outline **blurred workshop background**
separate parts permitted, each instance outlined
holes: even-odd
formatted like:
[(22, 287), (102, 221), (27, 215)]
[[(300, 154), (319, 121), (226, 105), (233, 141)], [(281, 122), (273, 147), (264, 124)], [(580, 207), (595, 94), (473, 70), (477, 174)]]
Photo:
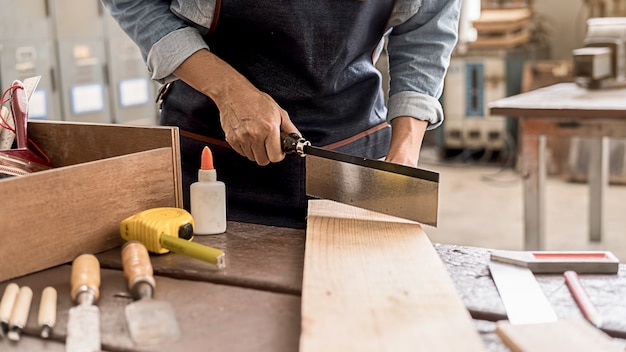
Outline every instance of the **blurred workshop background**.
[[(488, 103), (499, 99), (561, 82), (573, 82), (575, 78), (573, 50), (584, 47), (590, 18), (626, 17), (626, 0), (464, 0), (459, 30), (460, 40), (452, 58), (441, 100), (446, 118), (443, 126), (427, 133), (419, 167), (441, 172), (439, 226), (425, 228), (433, 242), (506, 249), (522, 249), (524, 233), (522, 178), (517, 166), (518, 140), (517, 121), (509, 117), (489, 115)], [(159, 86), (151, 81), (139, 51), (96, 0), (0, 0), (4, 11), (0, 11), (0, 86), (3, 90), (15, 80), (40, 75), (41, 80), (30, 101), (30, 119), (40, 119), (123, 124), (156, 125), (159, 111), (154, 99)], [(624, 201), (626, 197), (626, 141), (618, 139), (610, 140), (610, 182), (605, 215), (606, 226), (602, 241), (590, 242), (588, 238), (588, 193), (586, 188), (589, 155), (584, 138), (561, 138), (547, 139), (547, 186), (546, 249), (601, 249), (613, 251), (622, 261), (626, 260), (626, 221)], [(625, 60), (623, 42), (616, 44), (608, 60)], [(386, 64), (384, 54), (379, 63), (384, 76)]]

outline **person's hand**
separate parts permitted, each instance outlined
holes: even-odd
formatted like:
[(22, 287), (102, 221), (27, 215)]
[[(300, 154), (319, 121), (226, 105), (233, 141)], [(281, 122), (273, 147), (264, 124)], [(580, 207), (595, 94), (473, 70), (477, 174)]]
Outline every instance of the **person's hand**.
[(262, 166), (283, 160), (285, 154), (282, 149), (281, 131), (288, 133), (295, 132), (300, 134), (291, 121), (287, 112), (283, 109), (268, 95), (259, 91), (251, 85), (243, 85), (236, 93), (222, 98), (218, 105), (220, 112), (221, 125), (225, 133), (226, 140), (235, 151)]
[(425, 131), (427, 126), (427, 122), (411, 117), (404, 116), (395, 118), (391, 121), (392, 129), (392, 136), (389, 150), (385, 159), (386, 161), (413, 167), (417, 167), (422, 143)]
[(260, 91), (242, 75), (231, 66), (207, 50), (203, 49), (196, 52), (186, 59), (174, 72), (176, 76), (194, 88), (210, 97), (216, 104), (220, 112), (220, 121), (227, 141), (235, 151), (260, 165), (266, 165), (272, 162), (278, 162), (284, 159), (285, 155), (282, 149), (281, 131), (286, 134), (293, 133), (300, 134), (286, 112), (268, 95)]

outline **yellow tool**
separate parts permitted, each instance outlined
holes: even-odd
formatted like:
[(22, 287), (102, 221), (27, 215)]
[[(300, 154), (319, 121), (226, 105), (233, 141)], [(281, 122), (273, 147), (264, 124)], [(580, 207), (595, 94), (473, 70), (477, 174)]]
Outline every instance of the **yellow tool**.
[(193, 237), (194, 223), (192, 216), (185, 209), (170, 207), (160, 207), (146, 210), (131, 216), (122, 221), (120, 227), (121, 237), (127, 241), (140, 241), (151, 253), (164, 254), (170, 251), (188, 256), (214, 264), (219, 268), (226, 268), (224, 251), (192, 242)]

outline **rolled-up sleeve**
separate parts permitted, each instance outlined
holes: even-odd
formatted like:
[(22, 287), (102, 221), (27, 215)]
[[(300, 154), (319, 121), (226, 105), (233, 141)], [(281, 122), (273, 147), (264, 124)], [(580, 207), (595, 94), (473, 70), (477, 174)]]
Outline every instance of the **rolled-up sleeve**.
[[(426, 0), (412, 16), (402, 23), (393, 26), (388, 42), (390, 84), (387, 121), (391, 122), (395, 117), (404, 116), (409, 116), (429, 121), (429, 129), (435, 128), (443, 122), (443, 111), (438, 99), (442, 95), (444, 78), (450, 61), (450, 57), (458, 38), (458, 25), (460, 6), (460, 0)], [(413, 5), (420, 2), (416, 0)]]
[[(190, 56), (198, 50), (208, 47), (202, 37), (201, 32), (208, 31), (210, 25), (215, 7), (215, 1), (203, 1), (203, 11), (197, 11), (196, 2), (185, 2), (154, 0), (101, 0), (104, 6), (120, 26), (138, 46), (153, 80), (163, 84), (176, 79), (172, 74), (177, 67)], [(193, 13), (202, 15), (206, 18), (197, 22), (184, 17), (184, 13)], [(176, 14), (175, 10), (180, 10)], [(209, 26), (205, 27), (206, 22)]]

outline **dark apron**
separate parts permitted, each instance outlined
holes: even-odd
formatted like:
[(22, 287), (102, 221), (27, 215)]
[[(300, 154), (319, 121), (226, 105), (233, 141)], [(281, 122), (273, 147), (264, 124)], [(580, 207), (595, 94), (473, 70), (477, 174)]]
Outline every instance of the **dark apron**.
[[(230, 64), (262, 91), (268, 93), (286, 111), (303, 136), (314, 145), (369, 158), (382, 158), (388, 150), (391, 131), (385, 120), (386, 114), (381, 85), (381, 75), (373, 65), (372, 57), (383, 35), (393, 4), (393, 0), (278, 0), (272, 1), (222, 0), (216, 30), (205, 38), (212, 52)], [(161, 124), (180, 126), (184, 200), (185, 208), (189, 209), (189, 185), (196, 181), (202, 147), (207, 145), (211, 148), (219, 179), (225, 182), (227, 190), (227, 214), (229, 220), (302, 228), (305, 224), (306, 206), (304, 158), (289, 154), (284, 161), (261, 167), (236, 153), (226, 144), (215, 104), (206, 96), (180, 81), (175, 81), (164, 98), (162, 110)]]

